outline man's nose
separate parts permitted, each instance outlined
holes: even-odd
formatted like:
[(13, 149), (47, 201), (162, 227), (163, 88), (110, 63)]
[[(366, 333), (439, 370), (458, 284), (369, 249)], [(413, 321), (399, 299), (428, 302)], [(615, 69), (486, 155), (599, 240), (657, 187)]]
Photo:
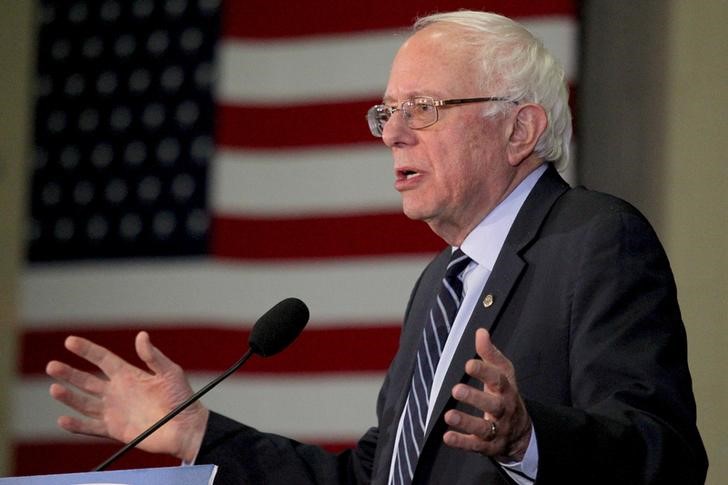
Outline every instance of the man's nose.
[(390, 117), (384, 126), (382, 136), (383, 141), (387, 146), (391, 148), (412, 143), (414, 139), (414, 131), (407, 124), (405, 120), (405, 116), (402, 110), (396, 110)]

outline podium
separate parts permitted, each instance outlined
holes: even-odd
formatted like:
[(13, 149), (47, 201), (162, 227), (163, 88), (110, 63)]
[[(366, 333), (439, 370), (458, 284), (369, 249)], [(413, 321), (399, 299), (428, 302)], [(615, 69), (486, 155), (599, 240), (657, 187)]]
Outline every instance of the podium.
[(217, 465), (195, 465), (185, 466), (107, 471), (19, 477), (0, 478), (0, 485), (128, 485), (212, 485), (217, 471)]

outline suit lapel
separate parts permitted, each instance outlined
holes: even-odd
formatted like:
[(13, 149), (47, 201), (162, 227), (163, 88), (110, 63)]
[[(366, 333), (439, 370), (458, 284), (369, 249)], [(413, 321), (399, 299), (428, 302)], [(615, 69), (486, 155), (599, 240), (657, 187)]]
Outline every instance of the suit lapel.
[(432, 416), (425, 434), (426, 442), (431, 432), (451, 397), (451, 389), (457, 383), (463, 380), (465, 363), (476, 355), (474, 337), (477, 328), (493, 329), (498, 322), (498, 318), (526, 265), (520, 254), (523, 249), (533, 240), (555, 201), (569, 188), (551, 165), (539, 180), (519, 212), (499, 254), (493, 269), (468, 322), (434, 405)]

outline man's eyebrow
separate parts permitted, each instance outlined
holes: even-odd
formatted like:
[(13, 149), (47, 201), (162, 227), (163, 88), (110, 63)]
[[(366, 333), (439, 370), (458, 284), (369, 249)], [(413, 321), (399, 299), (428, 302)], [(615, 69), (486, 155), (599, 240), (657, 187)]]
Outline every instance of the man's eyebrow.
[(400, 100), (396, 99), (389, 95), (385, 95), (382, 100), (382, 104), (389, 105), (398, 105), (402, 101), (419, 97), (428, 97), (436, 99), (443, 99), (443, 95), (438, 92), (415, 91), (409, 93)]
[(426, 95), (419, 92), (412, 92), (414, 93), (409, 93), (401, 99), (395, 99), (393, 96), (385, 95), (382, 101), (382, 104), (391, 105), (399, 105), (400, 102), (417, 97), (426, 96)]

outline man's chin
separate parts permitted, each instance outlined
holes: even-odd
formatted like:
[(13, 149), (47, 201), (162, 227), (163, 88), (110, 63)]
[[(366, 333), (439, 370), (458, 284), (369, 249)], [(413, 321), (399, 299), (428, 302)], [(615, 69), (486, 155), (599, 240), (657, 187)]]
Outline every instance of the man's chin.
[(412, 205), (408, 205), (405, 201), (403, 203), (402, 209), (405, 216), (410, 219), (415, 220), (427, 222), (429, 214), (426, 210), (425, 212), (421, 207), (413, 207)]

